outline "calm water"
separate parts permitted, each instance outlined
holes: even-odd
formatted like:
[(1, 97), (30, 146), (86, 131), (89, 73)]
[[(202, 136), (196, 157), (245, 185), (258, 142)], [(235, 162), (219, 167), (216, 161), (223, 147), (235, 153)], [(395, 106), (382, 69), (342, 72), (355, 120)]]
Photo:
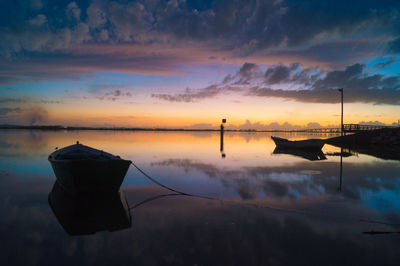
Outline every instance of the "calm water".
[[(127, 132), (83, 131), (64, 132), (3, 130), (0, 134), (0, 230), (2, 246), (0, 253), (0, 265), (279, 265), (290, 264), (319, 265), (397, 265), (400, 260), (400, 235), (392, 232), (400, 232), (400, 161), (384, 160), (367, 155), (346, 152), (341, 159), (339, 148), (327, 145), (323, 149), (325, 160), (315, 160), (316, 154), (287, 154), (276, 151), (268, 133), (225, 133), (224, 150), (220, 152), (220, 137), (218, 132)], [(131, 210), (132, 224), (125, 229), (112, 232), (102, 231), (89, 235), (69, 236), (48, 204), (48, 197), (56, 180), (47, 157), (55, 148), (73, 144), (77, 140), (86, 145), (107, 151), (133, 161), (144, 171), (165, 185), (187, 193), (216, 198), (216, 200), (182, 196), (168, 196), (149, 201)], [(154, 184), (131, 166), (121, 188), (123, 197), (131, 208), (140, 202), (171, 192)], [(91, 209), (106, 209), (108, 214), (93, 219), (94, 225), (119, 215), (116, 207), (105, 207), (107, 202), (87, 199)], [(273, 134), (292, 139), (311, 138), (325, 138), (327, 135), (295, 135)], [(372, 231), (392, 234), (363, 234)], [(77, 221), (69, 220), (63, 223), (72, 223)]]

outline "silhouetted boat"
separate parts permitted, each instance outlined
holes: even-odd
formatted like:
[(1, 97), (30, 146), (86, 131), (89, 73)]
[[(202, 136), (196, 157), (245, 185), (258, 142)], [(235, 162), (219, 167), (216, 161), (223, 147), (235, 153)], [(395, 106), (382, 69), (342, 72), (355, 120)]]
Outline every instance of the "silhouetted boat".
[(321, 160), (325, 160), (327, 159), (325, 155), (322, 151), (323, 150), (312, 150), (314, 149), (308, 150), (288, 148), (284, 148), (276, 147), (273, 152), (273, 154), (287, 154), (300, 157), (311, 161)]
[(277, 137), (270, 136), (275, 143), (277, 147), (281, 148), (302, 149), (317, 150), (321, 150), (324, 145), (323, 141), (319, 139), (312, 139), (296, 141), (290, 141), (286, 139)]
[(100, 231), (115, 231), (130, 228), (132, 223), (128, 204), (122, 192), (118, 191), (113, 193), (103, 194), (73, 194), (66, 192), (57, 180), (48, 196), (49, 204), (58, 221), (69, 235), (80, 235), (93, 234)]
[(122, 159), (118, 156), (113, 155), (78, 143), (77, 144), (65, 147), (56, 151), (49, 155), (48, 159), (51, 164), (57, 179), (66, 189), (80, 192), (99, 191), (107, 192), (112, 191), (117, 192), (132, 161)]

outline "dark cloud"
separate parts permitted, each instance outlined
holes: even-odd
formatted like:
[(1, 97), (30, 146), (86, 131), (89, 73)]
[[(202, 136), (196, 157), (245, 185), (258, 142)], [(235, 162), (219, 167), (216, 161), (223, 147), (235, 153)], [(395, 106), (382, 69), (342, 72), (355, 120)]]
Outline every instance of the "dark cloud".
[(400, 38), (398, 38), (392, 41), (388, 44), (388, 48), (389, 52), (398, 54), (399, 52), (400, 54)]
[(176, 94), (168, 94), (156, 93), (152, 94), (152, 97), (172, 102), (191, 102), (200, 100), (213, 97), (217, 95), (221, 92), (221, 89), (219, 88), (215, 85), (211, 85), (201, 90), (194, 90), (186, 89), (184, 93)]
[[(7, 3), (0, 13), (1, 54), (8, 58), (28, 52), (54, 52), (85, 43), (100, 44), (104, 43), (123, 44), (150, 44), (155, 43), (172, 44), (200, 42), (202, 46), (217, 47), (226, 50), (234, 51), (238, 54), (249, 54), (259, 51), (287, 48), (294, 49), (304, 49), (304, 47), (335, 41), (344, 41), (350, 39), (372, 39), (382, 37), (396, 37), (399, 33), (399, 15), (400, 4), (396, 1), (386, 1), (382, 3), (375, 1), (346, 1), (324, 2), (313, 0), (299, 2), (289, 0), (283, 1), (269, 0), (259, 1), (253, 0), (244, 2), (227, 0), (209, 1), (205, 4), (201, 4), (197, 1), (153, 1), (141, 0), (132, 2), (120, 1), (103, 1), (49, 2), (33, 5), (31, 1), (20, 0)], [(391, 46), (395, 52), (396, 42), (392, 42)]]
[(20, 98), (14, 98), (8, 97), (10, 98), (0, 98), (0, 104), (11, 104), (15, 103), (24, 104), (28, 103), (35, 104), (58, 104), (62, 102), (57, 100), (39, 99), (41, 100), (26, 97)]
[(128, 91), (126, 92), (120, 89), (116, 89), (116, 90), (107, 91), (107, 92), (95, 95), (96, 98), (102, 100), (109, 100), (114, 101), (119, 99), (123, 99), (127, 98), (132, 97), (132, 96), (131, 92)]
[(345, 92), (344, 102), (358, 102), (379, 104), (400, 105), (400, 79), (396, 76), (391, 76), (387, 77), (380, 74), (369, 74), (365, 72), (366, 65), (360, 64), (354, 64), (343, 70), (339, 70), (327, 72), (325, 76), (310, 82), (312, 84), (310, 88), (298, 90), (288, 90), (265, 88), (252, 88), (249, 93), (250, 95), (272, 97), (280, 97), (303, 102), (324, 103), (335, 103), (341, 101), (337, 94), (337, 88), (344, 88)]
[(287, 67), (283, 65), (279, 65), (272, 67), (268, 68), (264, 75), (265, 77), (265, 83), (270, 84), (278, 84), (284, 82), (288, 82), (290, 77), (291, 73), (299, 68), (299, 64), (295, 63)]
[(239, 70), (237, 74), (245, 78), (250, 78), (253, 73), (259, 70), (259, 66), (253, 63), (244, 63), (240, 69)]
[[(0, 10), (0, 84), (11, 84), (45, 80), (78, 79), (83, 75), (89, 75), (94, 71), (173, 75), (182, 74), (184, 64), (195, 64), (201, 61), (194, 53), (182, 54), (178, 52), (168, 53), (171, 48), (184, 50), (191, 47), (207, 50), (202, 62), (212, 60), (217, 63), (233, 57), (260, 56), (303, 58), (336, 68), (364, 60), (387, 46), (390, 54), (399, 51), (400, 18), (400, 5), (398, 1), (380, 3), (376, 1), (339, 1), (324, 3), (313, 0), (301, 1), (252, 0), (247, 2), (225, 0), (200, 2), (196, 1), (156, 1), (141, 0), (133, 2), (127, 1), (36, 1), (21, 0), (7, 2)], [(236, 76), (236, 84), (248, 84), (259, 72), (256, 64), (246, 63)], [(289, 78), (290, 71), (282, 65), (266, 75), (266, 80), (271, 84), (279, 84)], [(187, 101), (204, 98), (202, 90), (174, 97), (156, 94), (160, 99)], [(128, 49), (129, 44), (146, 47), (146, 51), (133, 47)], [(232, 76), (227, 76), (225, 82), (232, 82)], [(208, 90), (205, 94), (216, 95)]]
[[(267, 97), (276, 97), (310, 103), (338, 103), (340, 99), (337, 89), (344, 88), (345, 94), (344, 101), (349, 103), (354, 102), (395, 105), (400, 105), (400, 78), (397, 76), (387, 76), (380, 74), (374, 74), (366, 72), (366, 65), (362, 64), (356, 64), (348, 66), (343, 70), (336, 70), (326, 72), (318, 69), (306, 68), (301, 68), (301, 65), (297, 63), (287, 66), (280, 64), (269, 67), (263, 75), (254, 75), (254, 69), (258, 69), (253, 64), (245, 63), (239, 71), (234, 75), (229, 75), (224, 78), (221, 84), (216, 84), (206, 88), (193, 91), (189, 90), (180, 94), (152, 94), (153, 97), (169, 101), (191, 101), (214, 97), (224, 92), (231, 91), (241, 92), (248, 96)], [(274, 88), (276, 84), (285, 85), (289, 89)], [(264, 85), (259, 85), (260, 79)], [(255, 73), (262, 73), (258, 71)]]
[(249, 84), (251, 80), (258, 77), (263, 74), (261, 74), (259, 70), (261, 69), (260, 68), (257, 64), (245, 62), (240, 68), (237, 72), (233, 75), (230, 74), (225, 77), (222, 82), (223, 84), (227, 84), (229, 83), (237, 85), (242, 85)]
[(347, 65), (354, 64), (354, 63), (371, 59), (371, 55), (376, 55), (380, 50), (382, 46), (382, 40), (378, 38), (376, 39), (359, 39), (327, 41), (310, 45), (309, 46), (289, 49), (285, 49), (285, 48), (273, 50), (268, 52), (267, 55), (278, 57), (300, 57), (319, 62), (322, 65), (328, 66), (332, 68), (341, 68)]
[(40, 100), (39, 103), (44, 104), (58, 104), (62, 103), (61, 101), (53, 100)]
[[(349, 35), (357, 36), (362, 35), (367, 36), (383, 34), (387, 34), (390, 32), (397, 32), (396, 26), (399, 24), (397, 16), (398, 4), (394, 1), (385, 4), (374, 1), (352, 1), (351, 3), (344, 1), (329, 2), (323, 1), (312, 0), (307, 2), (289, 1), (287, 11), (285, 15), (282, 19), (282, 27), (286, 33), (288, 45), (293, 46), (303, 43), (320, 35), (327, 35), (335, 33), (342, 35)], [(385, 24), (389, 22), (394, 23), (388, 27)], [(383, 30), (378, 34), (377, 29)]]
[[(263, 97), (276, 97), (308, 103), (336, 103), (340, 102), (340, 96), (338, 96), (337, 90), (330, 89), (314, 91), (312, 90), (300, 90), (290, 91), (277, 89), (279, 90), (267, 88), (253, 88), (249, 91), (248, 95)], [(379, 104), (398, 105), (400, 104), (400, 91), (396, 90), (382, 90), (378, 89), (364, 90), (354, 90), (350, 89), (345, 91), (344, 102), (349, 103), (355, 102)]]
[[(92, 39), (87, 23), (82, 21), (77, 18), (80, 9), (75, 2), (65, 3), (56, 2), (46, 3), (46, 5), (31, 5), (31, 1), (23, 0), (10, 2), (3, 6), (0, 14), (2, 18), (0, 21), (0, 33), (2, 36), (0, 43), (0, 55), (4, 57), (9, 58), (29, 52), (42, 52), (47, 53), (67, 48), (73, 45), (80, 44)], [(76, 17), (72, 22), (71, 16)]]
[(26, 101), (26, 99), (20, 98), (0, 98), (0, 104), (7, 103), (25, 103)]

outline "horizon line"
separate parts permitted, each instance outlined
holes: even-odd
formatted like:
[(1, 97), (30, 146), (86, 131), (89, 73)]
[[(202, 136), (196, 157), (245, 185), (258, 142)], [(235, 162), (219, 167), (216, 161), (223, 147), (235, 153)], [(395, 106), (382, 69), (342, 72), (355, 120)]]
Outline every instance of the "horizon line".
[[(205, 131), (220, 132), (220, 129), (210, 128), (195, 129), (191, 128), (173, 128), (151, 127), (103, 127), (81, 126), (72, 126), (50, 125), (19, 125), (1, 124), (0, 129), (25, 129), (48, 130), (102, 130), (125, 131), (194, 131), (198, 132)], [(264, 130), (248, 128), (250, 129), (224, 129), (224, 131), (231, 132), (302, 132), (325, 131), (325, 133), (340, 133), (340, 127), (328, 127), (326, 128), (314, 128), (292, 129), (266, 129)], [(386, 127), (392, 127), (391, 125)]]

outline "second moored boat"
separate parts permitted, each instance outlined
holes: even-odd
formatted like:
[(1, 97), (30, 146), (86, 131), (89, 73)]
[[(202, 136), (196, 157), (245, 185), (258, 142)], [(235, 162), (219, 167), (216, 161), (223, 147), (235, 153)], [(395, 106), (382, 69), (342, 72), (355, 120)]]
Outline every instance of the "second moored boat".
[(321, 150), (324, 145), (325, 144), (323, 140), (317, 139), (312, 139), (295, 141), (291, 141), (287, 139), (271, 136), (271, 138), (275, 143), (278, 148), (284, 148), (299, 149), (320, 150)]

